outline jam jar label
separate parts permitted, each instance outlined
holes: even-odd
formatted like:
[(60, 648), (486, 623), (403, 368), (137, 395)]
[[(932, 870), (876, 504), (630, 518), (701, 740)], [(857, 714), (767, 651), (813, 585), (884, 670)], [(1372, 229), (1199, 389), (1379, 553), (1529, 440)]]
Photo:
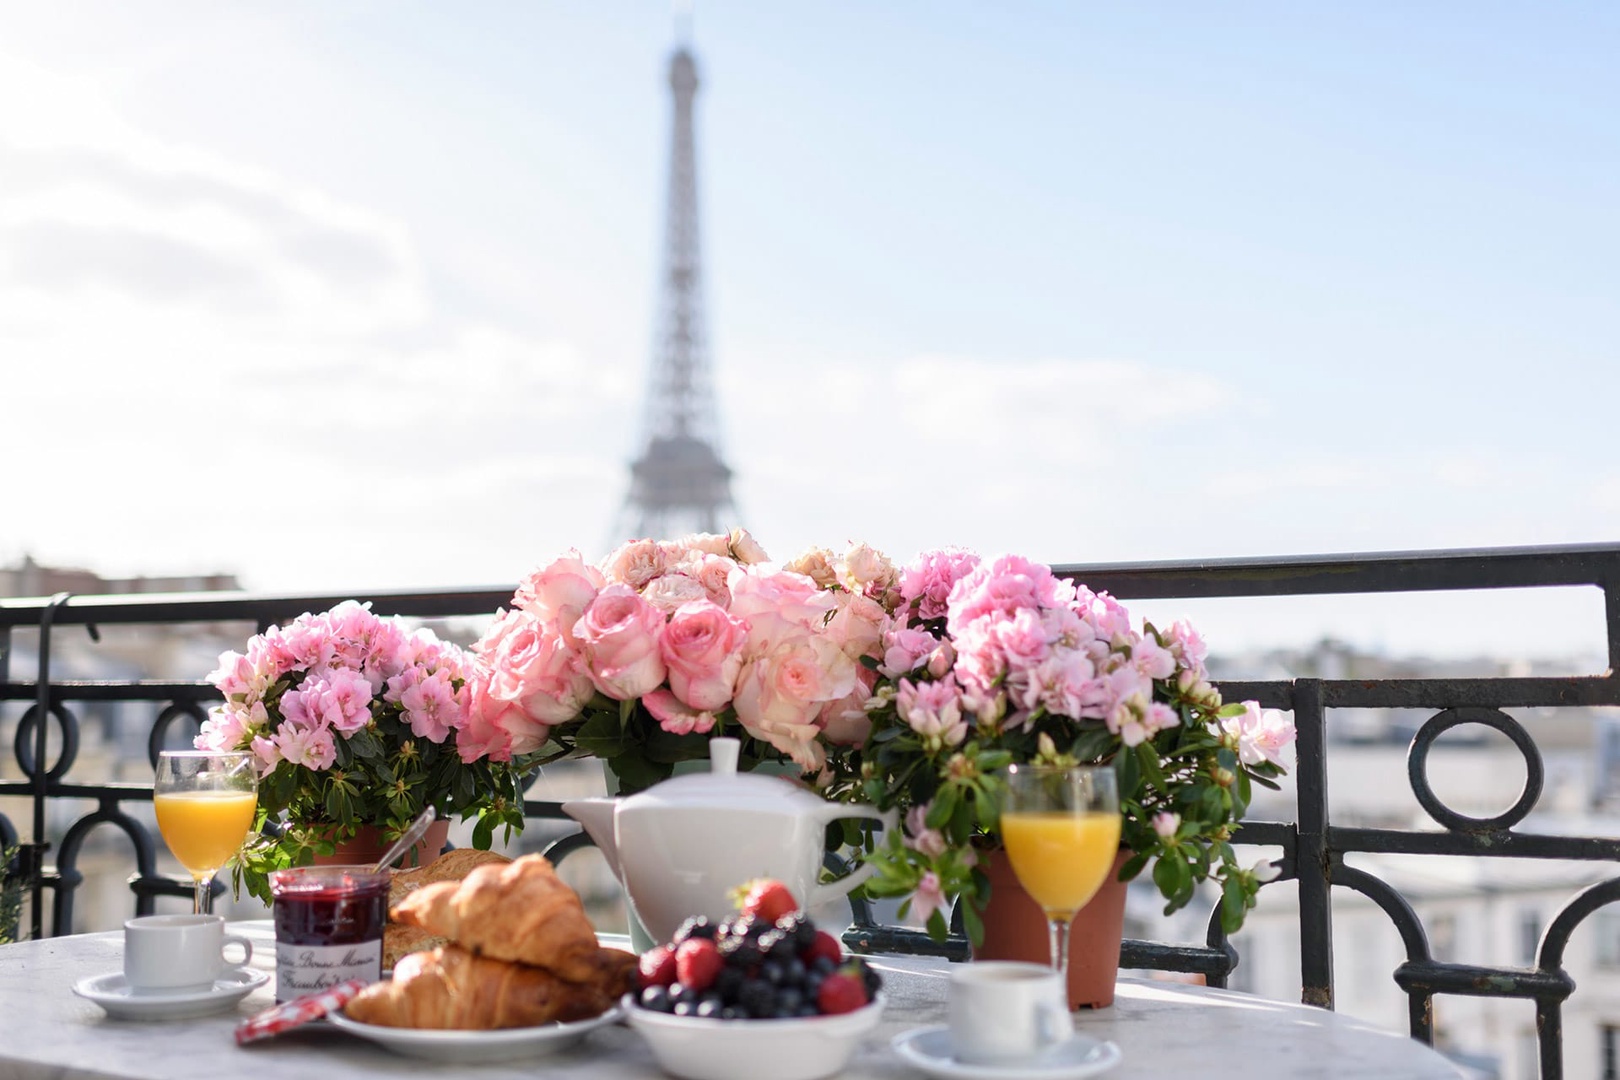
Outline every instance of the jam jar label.
[(284, 1002), (306, 994), (328, 989), (350, 979), (362, 979), (369, 983), (380, 981), (383, 944), (381, 939), (349, 944), (327, 945), (303, 945), (278, 942), (276, 947), (277, 961), (277, 1002)]

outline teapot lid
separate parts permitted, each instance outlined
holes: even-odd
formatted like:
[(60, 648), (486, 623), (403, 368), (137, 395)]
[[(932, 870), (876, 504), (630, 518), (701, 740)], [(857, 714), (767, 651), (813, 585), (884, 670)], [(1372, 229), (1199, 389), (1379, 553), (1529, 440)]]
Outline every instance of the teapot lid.
[(675, 777), (658, 783), (630, 799), (636, 804), (663, 809), (688, 808), (739, 810), (776, 813), (789, 813), (823, 804), (823, 799), (781, 777), (737, 772), (740, 740), (728, 737), (710, 739), (710, 771)]

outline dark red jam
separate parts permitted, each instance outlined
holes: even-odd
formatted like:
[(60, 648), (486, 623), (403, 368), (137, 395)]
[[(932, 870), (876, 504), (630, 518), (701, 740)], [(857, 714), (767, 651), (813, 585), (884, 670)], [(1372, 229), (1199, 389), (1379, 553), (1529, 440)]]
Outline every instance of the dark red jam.
[(366, 867), (321, 866), (278, 871), (270, 875), (277, 948), (278, 1002), (325, 989), (354, 977), (377, 982), (381, 972), (382, 939), (387, 918), (390, 873), (375, 873)]

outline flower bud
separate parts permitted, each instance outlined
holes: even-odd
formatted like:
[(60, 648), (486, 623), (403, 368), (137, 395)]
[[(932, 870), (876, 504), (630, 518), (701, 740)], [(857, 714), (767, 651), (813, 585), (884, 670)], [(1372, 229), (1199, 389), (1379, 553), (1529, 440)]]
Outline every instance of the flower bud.
[(1217, 769), (1213, 775), (1215, 782), (1220, 786), (1224, 788), (1229, 787), (1235, 782), (1235, 775), (1232, 771), (1223, 767)]

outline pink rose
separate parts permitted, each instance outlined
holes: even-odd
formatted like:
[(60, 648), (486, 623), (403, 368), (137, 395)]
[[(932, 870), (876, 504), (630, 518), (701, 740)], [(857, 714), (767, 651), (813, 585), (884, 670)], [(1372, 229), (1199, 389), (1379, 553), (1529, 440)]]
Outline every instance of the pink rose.
[(512, 756), (512, 736), (502, 721), (511, 713), (523, 722), (527, 720), (518, 706), (491, 696), (489, 690), (491, 675), (487, 669), (475, 666), (468, 680), (469, 700), (467, 720), (456, 736), (456, 753), (465, 764), (484, 758), (498, 762), (510, 761)]
[(595, 691), (580, 654), (566, 644), (558, 628), (520, 610), (503, 613), (479, 643), (479, 653), (489, 673), (489, 694), (499, 700), (517, 705), (535, 721), (549, 726), (575, 718)]
[(890, 631), (884, 635), (885, 648), (881, 673), (892, 678), (911, 672), (933, 653), (940, 643), (940, 639), (923, 630), (914, 628), (901, 628)]
[(712, 712), (724, 708), (730, 701), (743, 658), (741, 652), (749, 626), (708, 600), (699, 600), (680, 605), (663, 628), (660, 646), (661, 654), (667, 668), (670, 688), (679, 700), (695, 709)]
[(780, 644), (821, 630), (837, 604), (831, 595), (817, 588), (811, 579), (798, 574), (752, 567), (741, 567), (730, 574), (729, 585), (732, 597), (730, 613), (748, 624), (749, 650), (757, 656), (772, 651)]
[(835, 644), (853, 661), (858, 662), (863, 656), (878, 656), (890, 619), (881, 605), (863, 595), (845, 592), (834, 594), (837, 607), (831, 619), (827, 621), (824, 632), (827, 638)]
[(658, 722), (663, 731), (678, 735), (708, 733), (717, 720), (713, 712), (691, 708), (679, 700), (669, 690), (659, 689), (641, 697), (642, 702)]
[(709, 600), (709, 595), (702, 583), (695, 578), (679, 572), (670, 572), (651, 581), (642, 591), (642, 598), (667, 615), (683, 604), (696, 600)]
[(566, 636), (606, 581), (600, 571), (584, 562), (577, 551), (572, 551), (531, 574), (521, 583), (513, 600), (514, 606), (545, 622), (552, 623), (561, 628)]
[(693, 533), (674, 541), (665, 542), (660, 545), (665, 552), (667, 558), (671, 564), (687, 560), (695, 555), (704, 555), (724, 557), (730, 560), (730, 534)]
[(833, 744), (854, 746), (863, 744), (870, 733), (872, 720), (865, 707), (877, 678), (875, 671), (862, 667), (857, 669), (857, 681), (848, 695), (824, 705), (816, 721), (821, 728), (825, 739)]
[(589, 677), (598, 690), (614, 700), (627, 700), (640, 697), (661, 685), (666, 677), (666, 667), (659, 649), (665, 621), (663, 613), (647, 602), (629, 585), (609, 585), (600, 592), (575, 625), (574, 632), (581, 644)]
[(743, 664), (733, 704), (739, 721), (749, 733), (787, 754), (808, 771), (820, 770), (825, 752), (815, 739), (819, 729), (815, 721), (823, 703), (843, 697), (853, 689), (854, 672), (850, 669), (847, 680), (836, 677), (834, 661), (843, 655), (828, 642), (806, 637), (780, 645), (774, 650)]
[(666, 571), (668, 564), (666, 552), (658, 542), (650, 539), (640, 539), (627, 542), (614, 551), (601, 565), (608, 582), (627, 585), (638, 591)]
[(769, 556), (747, 530), (742, 528), (733, 528), (729, 534), (729, 554), (737, 563), (746, 565), (769, 562)]

